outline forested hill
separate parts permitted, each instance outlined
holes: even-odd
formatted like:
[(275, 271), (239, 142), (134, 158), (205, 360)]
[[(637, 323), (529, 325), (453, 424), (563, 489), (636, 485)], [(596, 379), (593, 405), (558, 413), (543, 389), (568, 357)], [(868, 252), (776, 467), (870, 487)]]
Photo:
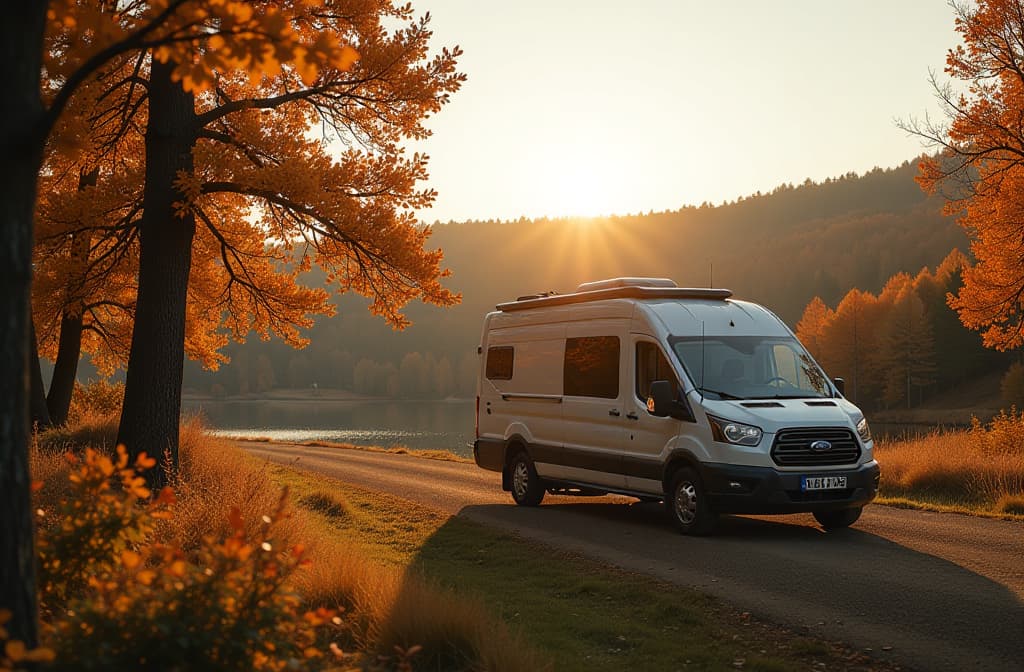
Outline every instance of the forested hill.
[(467, 222), (435, 225), (430, 244), (445, 250), (445, 264), (454, 272), (447, 285), (463, 294), (462, 305), (445, 310), (419, 305), (408, 307), (414, 326), (396, 334), (365, 310), (366, 302), (358, 297), (341, 297), (337, 317), (320, 320), (308, 334), (313, 341), (305, 351), (294, 351), (280, 343), (255, 341), (228, 349), (234, 361), (217, 374), (202, 372), (192, 363), (186, 370), (186, 387), (208, 390), (215, 381), (225, 393), (280, 387), (338, 387), (373, 393), (420, 397), (471, 392), (482, 318), (496, 303), (539, 291), (569, 292), (582, 282), (617, 276), (670, 277), (685, 286), (713, 286), (732, 288), (736, 297), (767, 304), (792, 326), (815, 294), (833, 306), (852, 286), (876, 293), (893, 274), (937, 265), (954, 247), (967, 251), (967, 240), (953, 219), (941, 215), (941, 200), (926, 196), (915, 183), (916, 161), (891, 169), (781, 187), (717, 206), (684, 207), (676, 211), (604, 218)]

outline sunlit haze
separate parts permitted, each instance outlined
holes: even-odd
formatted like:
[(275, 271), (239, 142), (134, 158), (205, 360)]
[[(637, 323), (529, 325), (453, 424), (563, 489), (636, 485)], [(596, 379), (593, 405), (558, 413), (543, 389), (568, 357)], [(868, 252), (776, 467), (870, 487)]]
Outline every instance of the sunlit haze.
[(430, 185), (440, 193), (434, 208), (421, 214), (423, 221), (434, 221), (647, 212), (725, 201), (778, 186), (897, 165), (923, 152), (921, 142), (898, 129), (893, 120), (937, 112), (928, 81), (929, 69), (942, 72), (946, 50), (957, 43), (951, 9), (940, 0), (856, 1), (785, 0), (779, 3), (642, 0), (631, 3), (575, 0), (502, 2), (458, 0), (415, 0), (416, 11), (432, 13), (436, 46), (459, 44), (466, 52), (459, 64), (470, 80), (428, 125), (436, 135), (415, 148), (430, 153)]

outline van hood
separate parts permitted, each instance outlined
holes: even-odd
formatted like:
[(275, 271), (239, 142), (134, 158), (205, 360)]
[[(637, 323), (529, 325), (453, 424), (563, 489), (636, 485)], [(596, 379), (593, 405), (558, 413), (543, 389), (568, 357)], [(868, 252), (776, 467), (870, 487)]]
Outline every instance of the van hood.
[(765, 399), (733, 400), (713, 400), (706, 397), (699, 404), (709, 414), (728, 420), (754, 425), (761, 428), (765, 433), (775, 433), (784, 428), (799, 427), (844, 427), (855, 431), (857, 422), (864, 416), (855, 405), (841, 398)]

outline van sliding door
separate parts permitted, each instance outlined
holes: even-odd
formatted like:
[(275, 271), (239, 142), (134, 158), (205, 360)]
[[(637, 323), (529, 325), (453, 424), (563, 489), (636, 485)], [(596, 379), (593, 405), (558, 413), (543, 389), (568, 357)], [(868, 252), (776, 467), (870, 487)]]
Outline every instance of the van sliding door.
[(568, 326), (563, 367), (563, 428), (565, 440), (556, 465), (552, 465), (552, 476), (576, 482), (597, 484), (620, 489), (625, 487), (621, 448), (625, 418), (624, 409), (625, 368), (622, 355), (628, 344), (624, 342), (625, 322), (617, 320), (595, 320), (573, 323)]

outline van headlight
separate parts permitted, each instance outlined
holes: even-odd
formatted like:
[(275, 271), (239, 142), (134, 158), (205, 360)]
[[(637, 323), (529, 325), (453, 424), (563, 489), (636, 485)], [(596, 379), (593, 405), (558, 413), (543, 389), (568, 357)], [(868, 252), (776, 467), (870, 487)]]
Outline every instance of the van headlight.
[(863, 417), (856, 423), (856, 429), (859, 436), (863, 443), (868, 443), (872, 438), (870, 429), (867, 421), (865, 417)]
[(758, 427), (723, 419), (708, 415), (714, 440), (721, 442), (749, 446), (755, 446), (760, 443), (762, 436), (762, 430)]

